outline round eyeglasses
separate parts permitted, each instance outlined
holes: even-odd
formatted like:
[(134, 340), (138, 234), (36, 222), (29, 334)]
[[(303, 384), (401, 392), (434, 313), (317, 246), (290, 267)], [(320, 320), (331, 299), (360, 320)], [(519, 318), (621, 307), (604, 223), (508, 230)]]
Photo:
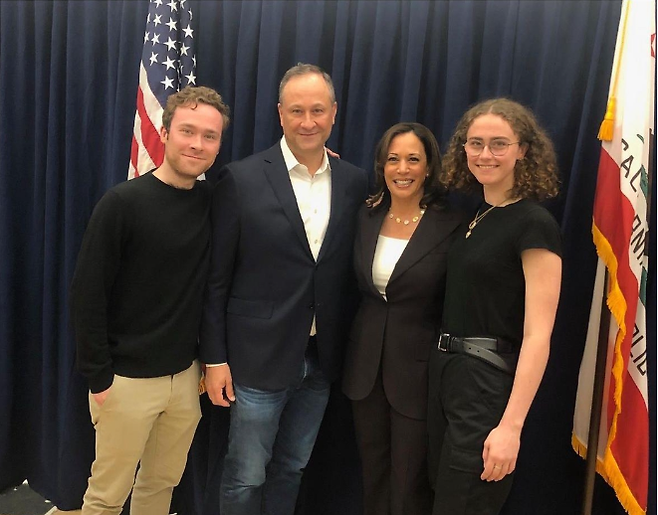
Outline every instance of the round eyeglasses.
[(504, 156), (507, 153), (510, 146), (521, 142), (519, 141), (509, 143), (503, 140), (495, 140), (491, 141), (487, 144), (479, 140), (468, 140), (463, 146), (467, 154), (472, 157), (477, 157), (483, 152), (486, 147), (488, 147), (490, 152), (493, 156), (500, 157)]

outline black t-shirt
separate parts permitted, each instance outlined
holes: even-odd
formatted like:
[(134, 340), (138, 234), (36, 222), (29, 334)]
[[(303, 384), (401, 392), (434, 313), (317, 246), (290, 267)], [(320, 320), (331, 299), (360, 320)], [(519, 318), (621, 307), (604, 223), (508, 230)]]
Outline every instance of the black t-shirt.
[[(465, 237), (469, 225), (465, 223), (449, 252), (446, 293), (443, 317), (443, 332), (462, 337), (485, 336), (502, 338), (520, 348), (523, 336), (525, 300), (525, 281), (520, 254), (526, 249), (546, 249), (561, 256), (561, 236), (558, 224), (547, 210), (533, 201), (523, 199), (515, 203), (491, 210), (473, 229), (469, 238)], [(491, 206), (485, 203), (480, 209), (481, 214)]]

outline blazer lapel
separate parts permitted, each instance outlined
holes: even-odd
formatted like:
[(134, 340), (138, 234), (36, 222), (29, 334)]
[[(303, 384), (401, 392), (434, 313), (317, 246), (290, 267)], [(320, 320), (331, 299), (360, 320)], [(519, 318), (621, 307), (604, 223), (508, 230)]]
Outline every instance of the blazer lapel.
[(336, 233), (341, 230), (340, 221), (344, 213), (345, 202), (348, 197), (347, 189), (351, 181), (347, 180), (345, 176), (347, 172), (340, 166), (340, 161), (330, 158), (331, 172), (331, 190), (330, 213), (329, 221), (318, 257), (318, 262), (321, 260)]
[(396, 265), (389, 280), (389, 285), (451, 234), (458, 226), (460, 222), (454, 213), (437, 211), (428, 209), (423, 216)]
[(373, 282), (372, 273), (372, 268), (374, 257), (379, 235), (383, 221), (387, 213), (387, 209), (379, 209), (376, 211), (367, 213), (367, 216), (363, 218), (364, 222), (360, 228), (360, 248), (355, 250), (360, 253), (359, 261), (361, 270), (357, 271), (365, 277), (370, 288), (375, 295), (381, 296), (381, 294)]
[(289, 175), (282, 155), (280, 150), (279, 143), (269, 149), (265, 154), (264, 159), (264, 172), (280, 204), (301, 244), (312, 258), (312, 255), (303, 223)]

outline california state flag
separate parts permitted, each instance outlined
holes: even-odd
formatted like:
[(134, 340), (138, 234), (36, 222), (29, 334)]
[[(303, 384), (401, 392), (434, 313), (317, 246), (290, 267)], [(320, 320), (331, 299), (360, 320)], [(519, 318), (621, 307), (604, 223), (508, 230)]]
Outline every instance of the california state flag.
[[(594, 376), (594, 364), (599, 331), (601, 301), (604, 291), (611, 318), (608, 339), (606, 374), (597, 455), (597, 471), (614, 489), (622, 505), (632, 515), (646, 514), (647, 505), (649, 462), (649, 435), (645, 306), (648, 263), (648, 179), (650, 148), (653, 137), (655, 74), (655, 0), (623, 0), (606, 115), (599, 136), (603, 140), (598, 171), (592, 231), (599, 259), (599, 263), (585, 351), (581, 365), (573, 428), (572, 445), (581, 456), (586, 456)], [(607, 283), (602, 279), (607, 268)]]

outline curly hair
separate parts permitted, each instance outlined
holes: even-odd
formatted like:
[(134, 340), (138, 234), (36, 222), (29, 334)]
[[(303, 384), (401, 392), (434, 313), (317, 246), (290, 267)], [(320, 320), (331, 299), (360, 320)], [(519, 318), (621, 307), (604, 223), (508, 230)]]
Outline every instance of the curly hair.
[(505, 98), (496, 98), (477, 103), (466, 112), (458, 123), (449, 143), (443, 162), (443, 174), (440, 181), (445, 187), (470, 192), (481, 191), (481, 186), (468, 167), (466, 153), (463, 146), (466, 142), (467, 132), (476, 118), (486, 114), (493, 114), (506, 120), (522, 145), (526, 146), (525, 158), (517, 161), (514, 170), (514, 184), (510, 192), (512, 197), (540, 200), (556, 196), (558, 192), (557, 159), (552, 142), (545, 132), (539, 125), (531, 110), (516, 102)]
[(171, 123), (176, 109), (183, 106), (195, 108), (199, 104), (205, 104), (215, 108), (219, 111), (223, 118), (223, 125), (222, 129), (226, 130), (230, 121), (230, 109), (223, 101), (221, 95), (211, 88), (203, 86), (187, 86), (179, 91), (170, 95), (167, 100), (162, 116), (162, 123), (164, 128), (169, 131), (171, 127)]
[(388, 152), (393, 139), (399, 135), (413, 132), (421, 142), (425, 151), (427, 162), (427, 171), (428, 175), (423, 185), (423, 195), (419, 205), (428, 208), (440, 208), (445, 202), (446, 189), (441, 186), (440, 177), (442, 173), (441, 156), (439, 146), (432, 132), (422, 124), (414, 122), (404, 122), (393, 125), (386, 131), (378, 143), (375, 152), (375, 159), (374, 163), (376, 192), (366, 200), (367, 207), (390, 206), (390, 192), (386, 184), (384, 173), (384, 168), (387, 161)]

